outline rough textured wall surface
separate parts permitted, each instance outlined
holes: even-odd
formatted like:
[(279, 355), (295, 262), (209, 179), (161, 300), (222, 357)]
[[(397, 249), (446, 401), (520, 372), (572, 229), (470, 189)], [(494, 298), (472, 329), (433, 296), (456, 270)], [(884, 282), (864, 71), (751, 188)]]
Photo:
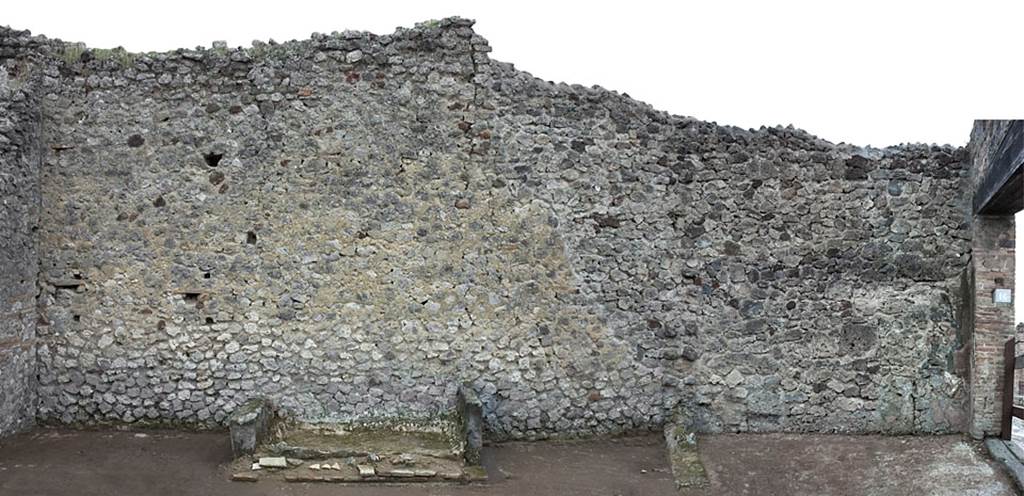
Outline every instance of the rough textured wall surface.
[(50, 42), (46, 79), (41, 268), (40, 420), (67, 423), (155, 421), (213, 426), (252, 395), (272, 397), (284, 414), (311, 419), (426, 414), (450, 407), (462, 380), (478, 390), (491, 437), (510, 438), (615, 432), (657, 426), (676, 408), (683, 408), (709, 430), (760, 431), (943, 432), (961, 430), (967, 401), (957, 351), (965, 345), (960, 330), (961, 276), (970, 256), (964, 150), (921, 146), (875, 150), (836, 146), (793, 129), (742, 130), (669, 115), (610, 91), (547, 83), (487, 58), (488, 46), (463, 19), (428, 23), (386, 36), (347, 32), (299, 42), (133, 56)]
[(665, 398), (678, 400), (711, 430), (777, 430), (927, 432), (958, 429), (965, 420), (962, 382), (965, 336), (960, 326), (964, 294), (960, 285), (970, 252), (969, 214), (963, 192), (968, 172), (964, 150), (913, 146), (876, 151), (837, 147), (798, 131), (776, 128), (751, 132), (665, 115), (606, 92), (549, 85), (503, 67), (496, 135), (507, 152), (498, 163), (517, 171), (519, 181), (564, 219), (563, 233), (581, 290), (614, 335), (636, 350), (637, 363), (660, 376)]
[(35, 87), (37, 80), (29, 69), (28, 61), (16, 55), (28, 53), (23, 35), (0, 33), (0, 94), (0, 436), (21, 430), (32, 424), (36, 413), (36, 367), (35, 344), (38, 256), (36, 248), (36, 230), (38, 225), (40, 197), (39, 180), (40, 145), (39, 141), (40, 113)]

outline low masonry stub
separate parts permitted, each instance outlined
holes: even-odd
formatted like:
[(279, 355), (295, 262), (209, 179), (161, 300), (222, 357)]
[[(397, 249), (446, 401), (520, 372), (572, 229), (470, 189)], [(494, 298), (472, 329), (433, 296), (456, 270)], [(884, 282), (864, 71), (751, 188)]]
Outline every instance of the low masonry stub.
[(704, 488), (708, 483), (707, 475), (701, 461), (697, 447), (697, 437), (695, 432), (689, 431), (680, 425), (670, 424), (665, 427), (665, 438), (669, 454), (670, 463), (676, 486), (681, 489)]
[(462, 434), (465, 441), (465, 451), (464, 455), (467, 462), (471, 464), (479, 464), (483, 441), (483, 423), (482, 404), (475, 391), (466, 384), (459, 388), (457, 399), (457, 414), (462, 427)]
[(235, 457), (252, 454), (256, 448), (266, 437), (273, 419), (273, 411), (269, 402), (264, 399), (253, 399), (248, 401), (232, 414), (228, 420), (230, 431), (232, 450)]
[(678, 411), (670, 422), (665, 425), (664, 434), (672, 472), (678, 489), (688, 489), (705, 488), (708, 484), (708, 478), (699, 454), (697, 444), (698, 424), (682, 411)]

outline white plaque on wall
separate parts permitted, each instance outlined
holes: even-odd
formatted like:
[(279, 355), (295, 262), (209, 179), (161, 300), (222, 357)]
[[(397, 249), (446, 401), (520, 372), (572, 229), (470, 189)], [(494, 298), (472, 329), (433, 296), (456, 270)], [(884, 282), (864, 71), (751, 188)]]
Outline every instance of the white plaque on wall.
[(1007, 288), (1000, 288), (993, 291), (993, 299), (994, 303), (999, 304), (1012, 304), (1012, 290)]

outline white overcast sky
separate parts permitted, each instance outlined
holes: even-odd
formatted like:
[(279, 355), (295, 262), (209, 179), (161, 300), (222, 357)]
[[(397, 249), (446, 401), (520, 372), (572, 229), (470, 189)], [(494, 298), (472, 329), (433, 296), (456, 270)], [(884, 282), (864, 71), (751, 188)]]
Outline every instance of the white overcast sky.
[[(589, 85), (596, 84), (625, 93), (672, 113), (743, 127), (792, 124), (830, 141), (882, 147), (907, 142), (966, 145), (974, 118), (1024, 118), (1024, 40), (1024, 1), (954, 1), (698, 1), (558, 2), (551, 0), (397, 1), (377, 0), (354, 2), (167, 0), (157, 2), (89, 0), (59, 2), (7, 0), (0, 10), (0, 24), (101, 48), (120, 46), (132, 51), (168, 50), (225, 40), (232, 46), (248, 46), (253, 39), (282, 41), (307, 38), (312, 33), (353, 29), (385, 34), (420, 21), (456, 15), (476, 19), (476, 31), (490, 41), (494, 59), (510, 62), (540, 78)], [(1024, 240), (1023, 222), (1018, 222), (1018, 240)], [(1018, 267), (1023, 267), (1024, 250), (1018, 251)], [(1018, 305), (1018, 320), (1024, 320), (1024, 305)]]

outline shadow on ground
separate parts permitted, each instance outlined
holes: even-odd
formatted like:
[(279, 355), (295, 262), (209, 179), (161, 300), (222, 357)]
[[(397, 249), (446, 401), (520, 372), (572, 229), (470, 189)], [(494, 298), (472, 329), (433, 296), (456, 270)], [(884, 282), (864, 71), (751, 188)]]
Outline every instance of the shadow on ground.
[[(489, 477), (488, 483), (471, 485), (340, 485), (262, 481), (258, 483), (230, 482), (226, 467), (231, 455), (227, 433), (207, 433), (40, 430), (4, 440), (0, 448), (0, 495), (149, 495), (331, 495), (390, 496), (493, 495), (597, 495), (646, 496), (676, 495), (661, 437), (655, 435), (608, 440), (503, 444), (486, 448), (483, 461)], [(971, 443), (958, 436), (912, 437), (796, 435), (718, 435), (701, 438), (700, 449), (712, 486), (703, 492), (687, 491), (682, 494), (777, 495), (1014, 495), (1007, 477)]]

